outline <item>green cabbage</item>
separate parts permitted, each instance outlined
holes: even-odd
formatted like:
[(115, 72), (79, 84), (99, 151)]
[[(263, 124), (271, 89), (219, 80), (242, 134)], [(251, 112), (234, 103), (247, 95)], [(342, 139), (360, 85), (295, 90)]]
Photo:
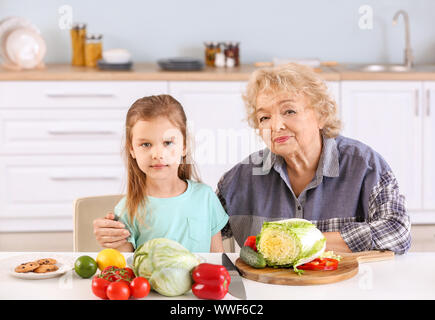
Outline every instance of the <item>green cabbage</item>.
[[(147, 278), (150, 282), (152, 288), (156, 291), (167, 296), (174, 296), (183, 294), (191, 289), (191, 277), (190, 273), (200, 262), (198, 258), (188, 250), (176, 241), (164, 238), (158, 238), (147, 241), (136, 250), (133, 257), (133, 269), (136, 275)], [(189, 287), (186, 292), (187, 283), (190, 283)], [(164, 271), (165, 269), (168, 273), (166, 275)]]
[(182, 295), (190, 290), (192, 285), (192, 280), (190, 272), (188, 269), (170, 267), (166, 268), (159, 269), (153, 273), (149, 280), (149, 282), (152, 288), (159, 293), (166, 296), (175, 296)]
[(319, 256), (324, 252), (326, 244), (326, 239), (320, 231), (310, 221), (303, 219), (288, 219), (286, 220), (268, 222), (264, 222), (260, 233), (257, 237), (256, 242), (257, 249), (264, 257), (268, 266), (279, 267), (288, 267), (293, 266), (294, 270), (299, 273), (298, 266), (313, 260)]

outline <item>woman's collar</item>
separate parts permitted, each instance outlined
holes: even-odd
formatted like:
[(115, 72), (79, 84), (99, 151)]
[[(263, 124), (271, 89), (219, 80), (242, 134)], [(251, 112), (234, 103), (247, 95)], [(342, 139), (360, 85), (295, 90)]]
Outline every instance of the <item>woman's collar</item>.
[[(335, 138), (327, 138), (322, 133), (322, 139), (323, 143), (322, 152), (316, 172), (316, 176), (323, 175), (321, 176), (334, 177), (339, 177), (339, 154)], [(253, 159), (255, 164), (262, 164), (261, 168), (257, 168), (257, 174), (260, 175), (268, 174), (272, 167), (278, 172), (280, 172), (280, 170), (285, 163), (284, 158), (274, 153), (267, 147), (262, 150), (256, 154), (256, 159)]]

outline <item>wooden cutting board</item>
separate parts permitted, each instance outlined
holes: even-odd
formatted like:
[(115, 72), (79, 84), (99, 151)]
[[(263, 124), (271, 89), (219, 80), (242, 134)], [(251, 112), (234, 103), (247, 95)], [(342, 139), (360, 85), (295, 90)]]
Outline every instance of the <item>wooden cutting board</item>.
[(335, 253), (342, 257), (336, 270), (328, 271), (321, 271), (305, 270), (303, 274), (299, 275), (294, 272), (292, 268), (272, 268), (268, 267), (261, 269), (254, 268), (248, 265), (239, 258), (237, 259), (235, 264), (243, 276), (248, 279), (269, 284), (290, 285), (315, 285), (332, 283), (348, 279), (354, 276), (358, 273), (358, 267), (360, 263), (388, 260), (394, 259), (394, 252), (390, 251), (362, 251), (364, 252), (346, 253)]

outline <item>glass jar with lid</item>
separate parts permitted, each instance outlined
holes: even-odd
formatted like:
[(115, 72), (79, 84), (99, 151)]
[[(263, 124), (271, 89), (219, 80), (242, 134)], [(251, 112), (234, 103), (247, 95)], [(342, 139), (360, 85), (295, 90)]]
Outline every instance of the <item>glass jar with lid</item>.
[(221, 52), (221, 48), (220, 43), (216, 42), (204, 42), (205, 48), (205, 64), (208, 66), (214, 67), (215, 66), (215, 62), (216, 54)]
[(72, 65), (77, 66), (85, 66), (85, 53), (86, 31), (86, 23), (75, 23), (72, 27), (70, 31), (72, 48)]
[(98, 60), (102, 59), (102, 37), (104, 37), (100, 34), (90, 34), (86, 37), (85, 52), (85, 65), (89, 67), (96, 67), (97, 65)]
[(236, 67), (240, 65), (239, 50), (239, 42), (228, 42), (224, 43), (225, 48), (224, 51), (227, 63), (227, 66)]

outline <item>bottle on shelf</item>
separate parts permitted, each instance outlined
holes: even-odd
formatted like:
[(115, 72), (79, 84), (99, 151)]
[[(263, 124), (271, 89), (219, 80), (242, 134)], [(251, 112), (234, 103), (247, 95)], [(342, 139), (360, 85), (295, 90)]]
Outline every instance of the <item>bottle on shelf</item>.
[(86, 32), (86, 23), (75, 23), (72, 27), (70, 31), (72, 48), (72, 60), (71, 62), (73, 66), (85, 66), (85, 54)]

